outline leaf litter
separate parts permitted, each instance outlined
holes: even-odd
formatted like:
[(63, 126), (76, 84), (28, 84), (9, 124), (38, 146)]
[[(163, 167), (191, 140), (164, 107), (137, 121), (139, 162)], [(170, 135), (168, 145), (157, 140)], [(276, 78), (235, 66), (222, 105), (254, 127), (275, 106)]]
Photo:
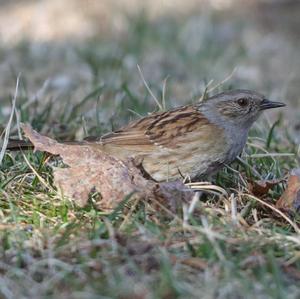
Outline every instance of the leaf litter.
[(300, 168), (296, 168), (296, 169), (291, 170), (289, 178), (288, 177), (287, 187), (283, 194), (281, 196), (279, 200), (277, 201), (276, 206), (279, 209), (281, 209), (290, 213), (293, 212), (300, 212)]
[(100, 194), (96, 203), (97, 208), (105, 212), (110, 212), (121, 202), (129, 195), (131, 200), (145, 200), (149, 201), (153, 200), (161, 204), (168, 209), (175, 212), (179, 206), (192, 200), (194, 192), (179, 181), (172, 182), (158, 183), (152, 180), (145, 178), (141, 169), (135, 164), (133, 159), (120, 160), (91, 146), (83, 144), (66, 144), (60, 143), (53, 139), (39, 134), (28, 125), (21, 125), (26, 137), (33, 143), (35, 151), (43, 151), (55, 155), (59, 155), (67, 166), (63, 168), (53, 167), (54, 181), (56, 187), (66, 196), (73, 200), (77, 205), (82, 207), (87, 204), (91, 194), (96, 192)]

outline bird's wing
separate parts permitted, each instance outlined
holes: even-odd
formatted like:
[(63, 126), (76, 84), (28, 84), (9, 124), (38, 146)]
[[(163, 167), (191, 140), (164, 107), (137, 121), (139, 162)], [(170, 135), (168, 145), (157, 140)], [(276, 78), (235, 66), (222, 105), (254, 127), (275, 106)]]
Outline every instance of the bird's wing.
[(156, 113), (131, 123), (127, 126), (117, 131), (106, 134), (96, 140), (87, 139), (88, 142), (95, 142), (101, 145), (108, 150), (113, 147), (114, 148), (120, 147), (124, 150), (128, 150), (130, 152), (145, 152), (153, 151), (157, 146), (170, 150), (178, 148), (181, 144), (177, 142), (185, 135), (195, 131), (199, 131), (200, 127), (208, 125), (209, 121), (196, 108), (196, 106), (188, 105), (171, 110), (166, 112)]

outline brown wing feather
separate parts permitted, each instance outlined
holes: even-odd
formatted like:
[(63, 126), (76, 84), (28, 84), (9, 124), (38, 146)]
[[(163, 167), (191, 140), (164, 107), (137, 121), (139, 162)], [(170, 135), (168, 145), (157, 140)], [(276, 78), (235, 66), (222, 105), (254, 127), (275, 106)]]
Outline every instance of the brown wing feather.
[(100, 142), (104, 145), (112, 144), (116, 146), (120, 146), (135, 145), (139, 146), (142, 145), (153, 145), (153, 142), (149, 138), (146, 133), (149, 127), (155, 122), (160, 119), (165, 117), (168, 112), (163, 112), (161, 113), (155, 113), (149, 116), (147, 116), (131, 123), (127, 126), (120, 129), (114, 132), (106, 134), (100, 138)]
[(179, 138), (181, 141), (181, 136), (185, 136), (191, 132), (195, 132), (205, 125), (209, 124), (208, 120), (196, 109), (196, 106), (185, 106), (180, 109), (172, 111), (167, 115), (155, 122), (153, 122), (146, 132), (146, 134), (153, 143), (160, 146), (171, 149), (178, 148), (183, 144), (178, 143)]
[[(132, 154), (140, 154), (142, 155), (157, 150), (157, 146), (171, 150), (180, 147), (180, 144), (177, 139), (186, 134), (195, 130), (199, 127), (208, 124), (207, 119), (198, 111), (196, 106), (188, 105), (171, 110), (166, 112), (156, 113), (133, 122), (127, 126), (117, 131), (110, 133), (104, 135), (95, 142), (102, 146), (102, 149), (112, 154), (123, 157)], [(86, 140), (89, 142), (94, 142), (96, 141)]]
[(156, 113), (150, 116), (140, 119), (117, 131), (102, 136), (99, 140), (103, 145), (112, 144), (121, 146), (132, 145), (153, 145), (151, 144), (161, 145), (167, 148), (172, 148), (176, 137), (183, 135), (194, 130), (196, 126), (209, 124), (208, 123), (207, 119), (196, 109), (196, 106), (185, 106), (161, 113)]

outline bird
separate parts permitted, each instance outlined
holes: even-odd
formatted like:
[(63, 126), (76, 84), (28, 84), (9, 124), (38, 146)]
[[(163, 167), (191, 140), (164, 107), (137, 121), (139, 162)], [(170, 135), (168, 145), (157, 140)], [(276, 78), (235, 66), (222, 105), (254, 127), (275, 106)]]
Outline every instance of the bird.
[[(239, 89), (224, 92), (214, 95), (205, 100), (192, 104), (182, 106), (163, 112), (156, 112), (136, 120), (117, 130), (98, 137), (87, 137), (81, 144), (87, 145), (122, 160), (132, 158), (138, 166), (142, 168), (144, 173), (156, 182), (171, 181), (182, 179), (188, 179), (193, 180), (213, 175), (225, 166), (233, 162), (241, 153), (245, 146), (250, 128), (259, 117), (264, 110), (287, 106), (281, 102), (270, 101), (263, 94), (249, 90)], [(18, 147), (29, 148), (28, 143), (20, 143)], [(12, 144), (8, 149), (16, 149), (16, 144)]]

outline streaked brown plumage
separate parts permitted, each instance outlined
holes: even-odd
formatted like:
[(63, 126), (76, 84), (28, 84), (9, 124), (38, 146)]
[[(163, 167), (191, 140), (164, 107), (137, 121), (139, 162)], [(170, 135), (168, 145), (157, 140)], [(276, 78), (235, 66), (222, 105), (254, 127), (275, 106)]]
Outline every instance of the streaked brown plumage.
[[(262, 110), (270, 108), (283, 106), (283, 103), (269, 102), (271, 106), (260, 107), (265, 99), (261, 94), (244, 90), (238, 90), (217, 95), (201, 103), (181, 107), (165, 112), (156, 113), (133, 122), (119, 130), (105, 135), (96, 139), (86, 139), (89, 143), (108, 153), (121, 159), (129, 157), (135, 158), (154, 179), (158, 181), (172, 180), (184, 177), (202, 177), (213, 173), (224, 165), (233, 161), (242, 150), (245, 144), (249, 128), (257, 118)], [(250, 109), (248, 113), (244, 113), (246, 109)], [(242, 101), (247, 101), (246, 106)]]
[[(227, 146), (226, 141), (223, 137), (223, 129), (209, 122), (197, 109), (197, 105), (193, 106), (186, 106), (162, 113), (157, 113), (134, 122), (123, 128), (115, 132), (107, 134), (98, 139), (94, 140), (88, 139), (87, 141), (97, 146), (102, 150), (121, 159), (129, 157), (134, 157), (155, 180), (159, 181), (179, 178), (183, 176), (195, 176), (199, 171), (199, 165), (202, 165), (204, 172), (208, 166), (206, 166), (221, 158), (219, 152), (224, 150)], [(211, 138), (212, 134), (216, 134), (221, 137), (216, 141)], [(198, 152), (203, 153), (210, 150), (210, 158)]]
[(184, 177), (196, 178), (211, 174), (218, 170), (225, 164), (232, 162), (241, 152), (246, 142), (249, 129), (259, 116), (262, 110), (285, 106), (281, 103), (268, 101), (258, 93), (246, 90), (236, 90), (216, 95), (201, 103), (179, 107), (169, 111), (156, 113), (133, 122), (117, 131), (105, 135), (99, 138), (87, 138), (84, 143), (90, 145), (121, 159), (132, 157), (137, 163), (141, 164), (145, 171), (153, 178), (158, 181), (164, 181), (178, 179)]

